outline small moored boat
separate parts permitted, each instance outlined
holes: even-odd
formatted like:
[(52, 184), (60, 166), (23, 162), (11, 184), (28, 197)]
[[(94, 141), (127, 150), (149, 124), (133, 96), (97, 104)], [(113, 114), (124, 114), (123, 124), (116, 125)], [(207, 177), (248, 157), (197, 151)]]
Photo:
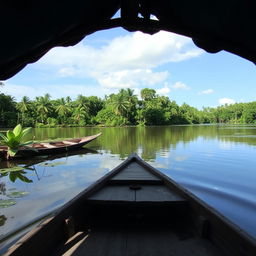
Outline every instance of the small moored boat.
[[(19, 157), (27, 157), (39, 155), (48, 155), (60, 153), (70, 151), (76, 150), (81, 148), (85, 145), (94, 140), (102, 134), (100, 133), (98, 134), (84, 137), (59, 141), (48, 142), (34, 143), (20, 149), (15, 156), (16, 158)], [(0, 157), (1, 155), (3, 159), (6, 154), (8, 149), (7, 146), (0, 146)]]
[(209, 256), (217, 255), (256, 256), (256, 240), (250, 236), (188, 191), (166, 176), (145, 162), (136, 155), (131, 155), (128, 159), (95, 183), (86, 189), (37, 227), (28, 233), (7, 251), (5, 256), (24, 255), (77, 255), (97, 256), (110, 255), (130, 255), (139, 256), (143, 255), (158, 256), (182, 255)]

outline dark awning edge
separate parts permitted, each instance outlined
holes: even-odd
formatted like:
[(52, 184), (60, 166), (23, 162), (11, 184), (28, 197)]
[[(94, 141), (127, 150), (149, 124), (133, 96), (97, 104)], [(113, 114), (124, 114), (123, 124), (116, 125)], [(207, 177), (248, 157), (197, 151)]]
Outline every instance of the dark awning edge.
[[(256, 63), (256, 35), (255, 31), (256, 19), (254, 12), (256, 8), (256, 2), (249, 0), (245, 1), (239, 0), (220, 0), (210, 1), (198, 0), (194, 2), (187, 0), (174, 1), (162, 0), (155, 1), (151, 0), (111, 0), (98, 3), (92, 0), (72, 0), (72, 7), (69, 0), (46, 0), (38, 1), (36, 5), (29, 1), (22, 5), (19, 0), (14, 0), (8, 3), (0, 3), (0, 7), (2, 15), (0, 29), (2, 36), (0, 43), (0, 80), (5, 80), (16, 74), (28, 64), (37, 61), (51, 49), (57, 46), (72, 46), (78, 43), (86, 36), (99, 30), (117, 27), (122, 27), (130, 31), (142, 31), (151, 34), (163, 30), (191, 37), (196, 45), (210, 53), (214, 53), (224, 50), (235, 54)], [(124, 3), (128, 6), (128, 12), (132, 14), (131, 18), (125, 16), (121, 19), (110, 19)], [(155, 15), (159, 20), (149, 20), (149, 14)], [(137, 12), (143, 13), (144, 19), (136, 17)]]

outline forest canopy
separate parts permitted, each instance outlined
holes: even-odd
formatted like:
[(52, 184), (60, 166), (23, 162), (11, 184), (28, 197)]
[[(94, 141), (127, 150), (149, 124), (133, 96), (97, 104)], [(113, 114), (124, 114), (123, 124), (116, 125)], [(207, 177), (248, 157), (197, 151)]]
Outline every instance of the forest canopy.
[(140, 96), (134, 94), (133, 89), (121, 89), (118, 93), (114, 94), (106, 95), (104, 99), (94, 96), (90, 96), (78, 95), (73, 101), (70, 97), (55, 99), (51, 99), (50, 95), (39, 96), (32, 100), (26, 95), (18, 103), (11, 95), (0, 94), (0, 127), (13, 127), (20, 122), (23, 126), (42, 127), (71, 126), (86, 126), (90, 125), (109, 126), (119, 126), (136, 125), (138, 126), (188, 124), (223, 123), (238, 123), (249, 124), (256, 123), (256, 102), (244, 103), (237, 103), (229, 105), (223, 105), (215, 108), (207, 107), (199, 110), (185, 103), (180, 106), (174, 101), (167, 97), (158, 95), (154, 89), (145, 88), (140, 91)]

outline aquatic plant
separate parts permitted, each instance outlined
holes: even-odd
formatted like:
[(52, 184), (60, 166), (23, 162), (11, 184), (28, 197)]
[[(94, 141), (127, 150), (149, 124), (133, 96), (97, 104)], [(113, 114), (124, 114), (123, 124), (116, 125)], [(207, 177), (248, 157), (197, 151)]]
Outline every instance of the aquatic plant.
[(32, 128), (31, 127), (24, 129), (22, 128), (21, 124), (19, 124), (12, 130), (13, 131), (9, 130), (6, 132), (6, 136), (2, 133), (0, 133), (0, 137), (3, 139), (2, 143), (8, 147), (7, 155), (7, 159), (16, 155), (16, 154), (20, 148), (33, 143), (33, 141), (29, 141), (24, 143), (22, 141), (26, 135), (30, 132)]
[(9, 199), (5, 199), (7, 200), (0, 199), (0, 208), (6, 208), (16, 204), (17, 202), (15, 200)]
[(0, 169), (0, 178), (2, 177), (9, 176), (10, 181), (14, 182), (18, 179), (24, 182), (28, 183), (32, 183), (32, 180), (31, 180), (25, 176), (26, 172), (25, 172), (23, 167), (17, 166), (10, 168)]

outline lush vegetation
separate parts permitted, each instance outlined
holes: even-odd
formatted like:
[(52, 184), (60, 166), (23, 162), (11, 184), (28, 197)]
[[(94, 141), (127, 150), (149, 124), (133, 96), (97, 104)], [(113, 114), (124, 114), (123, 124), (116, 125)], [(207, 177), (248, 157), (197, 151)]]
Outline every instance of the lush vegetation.
[(108, 95), (103, 99), (93, 96), (87, 97), (79, 94), (74, 101), (69, 97), (57, 99), (51, 99), (49, 93), (43, 96), (37, 97), (33, 100), (25, 95), (20, 102), (16, 102), (12, 96), (0, 93), (0, 127), (13, 127), (20, 122), (23, 126), (42, 127), (71, 126), (83, 126), (92, 125), (113, 126), (136, 125), (140, 126), (149, 125), (193, 124), (208, 123), (256, 123), (256, 102), (246, 103), (238, 103), (230, 105), (226, 105), (215, 108), (203, 108), (203, 110), (199, 110), (186, 104), (179, 106), (176, 102), (171, 100), (167, 97), (157, 95), (155, 90), (147, 88), (141, 90), (140, 94), (140, 98), (130, 89), (122, 89), (116, 94), (112, 94)]
[(7, 159), (8, 159), (16, 154), (20, 148), (21, 147), (23, 147), (32, 143), (32, 141), (25, 142), (24, 144), (23, 139), (31, 130), (31, 127), (24, 129), (21, 128), (23, 127), (19, 124), (12, 130), (14, 131), (8, 130), (5, 135), (1, 133), (0, 134), (0, 138), (4, 139), (3, 140), (2, 143), (8, 147), (7, 156), (6, 155)]

